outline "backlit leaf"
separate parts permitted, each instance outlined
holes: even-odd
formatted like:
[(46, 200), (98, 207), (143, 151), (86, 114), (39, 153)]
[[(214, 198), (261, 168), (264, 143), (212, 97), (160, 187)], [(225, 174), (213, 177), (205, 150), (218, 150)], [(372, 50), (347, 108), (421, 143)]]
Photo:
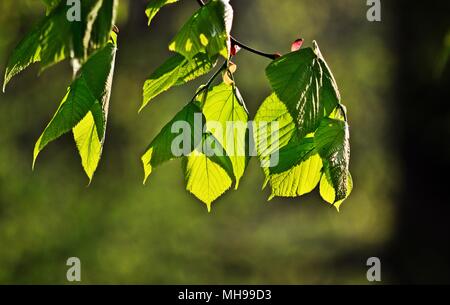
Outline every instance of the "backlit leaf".
[(349, 172), (347, 182), (347, 194), (345, 198), (338, 201), (335, 200), (335, 189), (331, 183), (329, 175), (330, 174), (324, 173), (321, 178), (320, 183), (320, 194), (323, 199), (324, 200), (329, 203), (333, 205), (339, 211), (340, 207), (344, 201), (350, 194), (353, 188), (353, 182), (352, 177)]
[(148, 24), (150, 25), (152, 20), (163, 6), (174, 3), (180, 1), (178, 0), (150, 0), (146, 8), (145, 12), (148, 18)]
[(184, 122), (188, 125), (184, 126), (190, 129), (184, 132), (189, 132), (189, 139), (184, 139), (191, 143), (182, 143), (187, 146), (182, 147), (185, 156), (193, 150), (202, 141), (202, 128), (204, 120), (199, 107), (196, 103), (189, 103), (164, 127), (147, 148), (141, 159), (144, 167), (145, 176), (144, 179), (144, 183), (152, 172), (153, 168), (165, 162), (183, 156), (181, 155), (175, 156), (172, 149), (172, 145), (175, 139), (183, 134), (179, 134), (179, 130), (172, 131), (175, 122)]
[[(45, 1), (49, 5), (49, 12), (22, 40), (13, 51), (7, 65), (3, 87), (4, 90), (9, 81), (16, 75), (28, 67), (31, 63), (41, 62), (41, 71), (51, 66), (68, 58), (77, 59), (82, 61), (86, 58), (88, 45), (91, 38), (91, 32), (94, 27), (96, 46), (104, 45), (108, 41), (110, 29), (106, 24), (112, 21), (112, 17), (108, 17), (108, 13), (112, 13), (109, 8), (118, 0), (83, 0), (81, 9), (82, 13), (80, 22), (70, 22), (67, 18), (67, 12), (70, 8), (65, 1), (60, 2), (52, 1)], [(100, 11), (100, 19), (94, 24), (97, 19), (97, 15)]]
[(349, 132), (347, 123), (344, 121), (326, 118), (322, 120), (322, 121), (314, 137), (316, 148), (321, 157), (322, 157), (325, 168), (327, 170), (330, 182), (335, 191), (335, 202), (345, 199), (349, 193), (348, 182), (350, 153)]
[(286, 105), (298, 128), (300, 137), (316, 130), (322, 118), (328, 116), (335, 108), (339, 102), (340, 98), (334, 79), (319, 50), (315, 43), (315, 49), (307, 48), (285, 55), (274, 61), (267, 67), (266, 72), (268, 78), (274, 91), (282, 102)]
[(268, 160), (272, 154), (288, 144), (296, 130), (296, 128), (291, 116), (288, 111), (285, 105), (284, 105), (273, 92), (262, 104), (258, 110), (254, 120), (254, 137), (257, 153), (261, 160)]
[(186, 189), (204, 203), (205, 203), (209, 212), (211, 209), (211, 204), (226, 191), (232, 186), (232, 179), (227, 173), (225, 169), (204, 154), (196, 150), (187, 157), (183, 159), (183, 166), (185, 174), (186, 185)]
[(143, 103), (140, 109), (142, 109), (154, 98), (160, 94), (170, 89), (171, 87), (181, 85), (207, 73), (215, 66), (217, 57), (210, 59), (204, 53), (198, 53), (192, 60), (188, 60), (181, 55), (177, 54), (170, 58), (161, 66), (145, 81), (143, 91)]
[[(83, 66), (78, 76), (70, 86), (66, 95), (50, 123), (48, 125), (35, 145), (34, 153), (33, 166), (40, 151), (49, 143), (74, 128), (75, 139), (81, 141), (77, 143), (82, 160), (83, 165), (90, 180), (99, 161), (94, 161), (100, 158), (101, 149), (96, 149), (97, 154), (95, 157), (89, 147), (95, 147), (96, 144), (82, 142), (91, 140), (103, 143), (111, 88), (116, 50), (116, 44), (111, 40), (104, 48), (93, 54)], [(94, 122), (97, 137), (86, 135), (90, 132), (94, 130)], [(89, 114), (93, 119), (88, 118), (84, 119)]]
[[(243, 175), (247, 165), (248, 157), (247, 141), (248, 135), (247, 123), (248, 121), (248, 115), (238, 89), (233, 86), (222, 83), (216, 86), (209, 91), (205, 102), (202, 109), (206, 119), (207, 130), (212, 133), (225, 150), (226, 154), (231, 160), (233, 167), (234, 176), (236, 180), (236, 189), (238, 188), (240, 179)], [(216, 122), (220, 124), (219, 128), (208, 123), (211, 122)]]
[(321, 175), (322, 161), (319, 155), (315, 154), (284, 172), (277, 174), (270, 174), (270, 182), (272, 193), (269, 199), (271, 199), (276, 196), (283, 197), (296, 197), (310, 192), (318, 185)]
[(227, 0), (210, 0), (207, 4), (199, 9), (187, 22), (169, 45), (169, 49), (183, 55), (186, 59), (191, 59), (199, 53), (205, 53), (211, 58), (219, 54), (228, 59), (229, 57), (231, 44), (230, 39), (230, 34), (233, 18), (233, 9)]

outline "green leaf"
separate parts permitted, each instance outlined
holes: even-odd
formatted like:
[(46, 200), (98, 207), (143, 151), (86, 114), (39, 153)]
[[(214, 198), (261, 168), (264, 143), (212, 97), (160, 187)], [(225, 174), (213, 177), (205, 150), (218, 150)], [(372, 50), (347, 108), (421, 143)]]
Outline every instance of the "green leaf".
[[(3, 90), (5, 90), (6, 86), (13, 77), (33, 63), (41, 62), (41, 72), (51, 66), (68, 58), (77, 59), (83, 61), (87, 56), (88, 45), (91, 40), (91, 32), (94, 27), (93, 36), (96, 47), (104, 46), (108, 40), (111, 26), (105, 25), (112, 23), (113, 5), (117, 0), (87, 0), (82, 2), (82, 13), (80, 22), (70, 22), (67, 18), (67, 12), (70, 7), (65, 2), (47, 1), (49, 5), (49, 12), (18, 45), (13, 51), (11, 55), (6, 69)], [(100, 13), (98, 20), (96, 15)]]
[[(269, 200), (276, 196), (283, 197), (296, 197), (307, 193), (313, 190), (317, 185), (320, 179), (322, 164), (321, 158), (315, 153), (314, 146), (314, 142), (312, 138), (307, 138), (299, 139), (294, 122), (285, 105), (278, 98), (274, 93), (263, 102), (255, 117), (255, 124), (254, 134), (258, 155), (263, 163), (263, 166), (268, 165), (272, 167), (263, 167), (266, 178), (265, 185), (269, 183), (271, 187), (271, 194)], [(265, 161), (278, 152), (278, 158), (272, 159), (269, 163)], [(278, 123), (278, 127), (270, 124), (275, 122)], [(279, 161), (274, 165), (273, 160)]]
[(349, 172), (348, 174), (347, 183), (347, 194), (345, 198), (338, 201), (335, 200), (335, 189), (333, 186), (328, 172), (325, 172), (322, 176), (320, 182), (320, 193), (322, 198), (327, 202), (333, 205), (339, 211), (340, 207), (344, 201), (346, 199), (347, 199), (351, 192), (353, 188), (353, 182), (352, 177)]
[[(233, 166), (234, 177), (236, 181), (235, 189), (238, 188), (240, 179), (243, 175), (247, 165), (248, 157), (248, 150), (246, 146), (248, 137), (248, 114), (243, 103), (243, 101), (238, 89), (233, 86), (223, 83), (216, 86), (209, 91), (205, 102), (202, 109), (206, 119), (207, 131), (214, 135), (214, 136), (225, 150), (226, 155), (230, 158)], [(220, 124), (216, 126), (212, 122)]]
[(5, 92), (6, 87), (10, 80), (16, 75), (25, 69), (30, 65), (39, 61), (40, 61), (40, 56), (41, 50), (39, 41), (41, 33), (41, 23), (31, 31), (31, 32), (27, 34), (13, 51), (9, 59), (6, 70), (3, 85), (3, 92)]
[(228, 59), (229, 57), (231, 44), (230, 39), (230, 33), (232, 25), (233, 15), (233, 9), (227, 0), (210, 0), (207, 4), (199, 9), (187, 22), (169, 45), (169, 49), (178, 53), (189, 59), (191, 59), (199, 53), (205, 53), (211, 58), (219, 54)]
[(322, 121), (317, 131), (316, 131), (314, 139), (317, 150), (323, 160), (324, 165), (328, 173), (330, 182), (336, 192), (334, 202), (338, 202), (348, 197), (349, 192), (348, 183), (349, 169), (350, 149), (348, 124), (344, 121), (326, 118), (322, 120)]
[(284, 172), (270, 175), (269, 177), (272, 193), (269, 200), (276, 196), (283, 197), (296, 197), (310, 192), (318, 185), (321, 175), (322, 161), (319, 155), (315, 154)]
[(178, 113), (175, 116), (160, 132), (147, 148), (141, 159), (144, 167), (145, 176), (144, 179), (144, 184), (152, 172), (153, 168), (165, 162), (182, 156), (176, 156), (173, 154), (172, 147), (174, 140), (179, 137), (183, 137), (183, 134), (177, 134), (178, 129), (172, 133), (173, 124), (176, 122), (186, 122), (188, 125), (190, 134), (188, 146), (184, 145), (183, 150), (186, 155), (194, 150), (194, 148), (202, 141), (202, 130), (204, 118), (197, 103), (189, 103)]
[[(296, 130), (294, 122), (285, 105), (278, 99), (277, 95), (273, 93), (262, 104), (258, 110), (254, 120), (254, 139), (257, 152), (258, 155), (262, 161), (267, 160), (274, 153), (284, 146), (288, 144)], [(278, 125), (271, 125), (275, 123)]]
[[(82, 68), (79, 75), (70, 86), (67, 93), (54, 116), (36, 143), (34, 151), (33, 166), (40, 151), (49, 143), (74, 128), (75, 138), (81, 141), (87, 139), (86, 130), (90, 129), (88, 127), (94, 120), (98, 139), (102, 144), (103, 142), (106, 125), (106, 118), (108, 110), (114, 66), (116, 50), (116, 45), (111, 41), (108, 45), (91, 56)], [(96, 145), (91, 143), (85, 144), (77, 142), (83, 165), (90, 180), (95, 170), (92, 165), (96, 162), (90, 161), (93, 157), (91, 152), (84, 149), (87, 145)], [(92, 120), (87, 119), (80, 125), (76, 127), (89, 113), (93, 116)], [(89, 138), (95, 141), (95, 136)]]
[(84, 54), (83, 50), (82, 39), (83, 36), (81, 22), (70, 22), (67, 18), (67, 12), (70, 7), (65, 2), (62, 2), (49, 13), (40, 30), (40, 41), (41, 53), (40, 58), (42, 71), (53, 65), (62, 61), (71, 56), (71, 51), (80, 56)]
[(76, 143), (80, 156), (82, 160), (82, 165), (86, 173), (91, 181), (99, 163), (101, 157), (103, 144), (103, 138), (99, 138), (99, 136), (96, 123), (92, 112), (88, 112), (88, 113), (73, 129), (74, 139)]
[(112, 28), (115, 22), (116, 12), (117, 12), (118, 0), (102, 0), (100, 8), (96, 11), (91, 9), (91, 16), (87, 19), (89, 20), (91, 19), (96, 21), (91, 25), (89, 22), (88, 24), (84, 40), (84, 44), (86, 49), (87, 49), (90, 41), (91, 47), (95, 49), (100, 47), (104, 45), (108, 42)]
[(298, 137), (294, 136), (289, 143), (278, 151), (279, 156), (276, 164), (270, 164), (273, 165), (269, 168), (270, 174), (277, 174), (282, 173), (288, 170), (306, 160), (314, 154), (316, 153), (314, 139), (312, 138), (304, 138), (299, 140)]
[[(233, 164), (230, 158), (225, 154), (225, 150), (217, 139), (211, 133), (207, 132), (203, 137), (202, 146), (202, 153), (206, 155), (209, 159), (222, 167), (227, 173), (230, 178), (234, 178), (234, 173)], [(199, 151), (199, 147), (197, 147), (197, 151)]]
[(183, 168), (185, 173), (186, 189), (204, 203), (206, 204), (209, 213), (211, 210), (211, 204), (226, 191), (232, 186), (232, 180), (225, 169), (204, 154), (195, 149), (189, 156), (183, 159)]
[(335, 109), (339, 102), (340, 98), (338, 90), (332, 74), (324, 60), (317, 45), (315, 43), (315, 49), (307, 48), (285, 55), (274, 61), (267, 67), (266, 72), (268, 78), (274, 91), (282, 102), (286, 105), (295, 122), (298, 129), (300, 137), (316, 130), (322, 118), (327, 116)]
[(215, 66), (217, 60), (217, 56), (210, 60), (205, 54), (199, 53), (192, 60), (188, 60), (181, 55), (177, 54), (170, 58), (161, 66), (145, 81), (143, 91), (143, 103), (141, 107), (141, 110), (154, 98), (174, 86), (181, 85), (207, 73)]
[(147, 6), (145, 12), (148, 18), (148, 25), (150, 25), (152, 20), (163, 6), (174, 3), (180, 1), (178, 0), (150, 0), (150, 1)]

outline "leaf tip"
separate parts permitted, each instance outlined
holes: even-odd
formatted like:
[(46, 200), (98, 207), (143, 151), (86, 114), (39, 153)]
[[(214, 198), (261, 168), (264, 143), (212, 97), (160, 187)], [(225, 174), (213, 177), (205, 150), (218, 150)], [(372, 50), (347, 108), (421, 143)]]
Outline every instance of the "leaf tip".
[(39, 149), (41, 138), (39, 138), (35, 145), (35, 147), (33, 153), (32, 170), (33, 171), (34, 171), (36, 162), (39, 154), (40, 152), (40, 147)]

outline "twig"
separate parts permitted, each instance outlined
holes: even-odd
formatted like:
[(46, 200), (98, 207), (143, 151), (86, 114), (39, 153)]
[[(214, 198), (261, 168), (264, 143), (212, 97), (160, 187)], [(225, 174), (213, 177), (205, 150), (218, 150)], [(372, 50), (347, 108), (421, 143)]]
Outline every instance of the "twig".
[[(264, 57), (274, 60), (280, 57), (280, 54), (274, 53), (276, 54), (267, 53), (253, 48), (241, 42), (234, 38), (235, 37), (230, 36), (231, 42), (234, 45), (236, 45), (250, 52), (258, 55)], [(203, 7), (206, 4), (202, 1), (204, 0), (196, 0), (199, 5)]]

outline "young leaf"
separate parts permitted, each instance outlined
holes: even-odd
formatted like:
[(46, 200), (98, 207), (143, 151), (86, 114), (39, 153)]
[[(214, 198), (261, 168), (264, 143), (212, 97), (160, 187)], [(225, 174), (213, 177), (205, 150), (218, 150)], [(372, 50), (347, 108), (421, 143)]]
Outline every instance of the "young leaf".
[(269, 177), (272, 193), (269, 200), (276, 196), (283, 197), (296, 197), (310, 192), (318, 185), (321, 175), (322, 161), (319, 155), (315, 154), (316, 155), (311, 155), (296, 165), (282, 173), (272, 174)]
[(219, 54), (228, 60), (231, 46), (230, 38), (230, 34), (233, 18), (233, 9), (227, 0), (210, 0), (207, 4), (199, 9), (182, 28), (169, 45), (169, 49), (183, 55), (189, 60), (199, 53), (205, 53), (211, 58)]
[[(216, 86), (209, 91), (202, 110), (206, 118), (207, 130), (213, 134), (220, 144), (224, 147), (226, 154), (232, 162), (234, 175), (236, 182), (235, 188), (238, 188), (240, 179), (243, 175), (247, 165), (248, 157), (248, 150), (246, 146), (248, 135), (247, 123), (248, 121), (248, 115), (241, 96), (237, 88), (233, 86), (223, 83)], [(221, 126), (211, 126), (207, 122), (218, 122)]]
[[(82, 165), (86, 173), (90, 180), (92, 180), (95, 171), (99, 163), (102, 154), (103, 138), (100, 138), (98, 133), (97, 126), (95, 122), (93, 112), (90, 111), (73, 129), (74, 139), (82, 161)], [(98, 103), (94, 103), (100, 107)]]
[[(289, 143), (296, 129), (294, 122), (285, 105), (278, 99), (277, 95), (273, 93), (264, 101), (258, 110), (254, 120), (254, 137), (257, 153), (261, 160), (262, 161), (267, 160), (275, 152)], [(278, 125), (273, 125), (274, 122)]]
[(150, 25), (152, 20), (163, 6), (174, 3), (180, 1), (178, 0), (150, 0), (150, 1), (147, 6), (145, 12), (148, 18), (148, 25)]
[[(296, 131), (296, 127), (285, 105), (278, 99), (277, 95), (273, 93), (262, 104), (255, 117), (255, 125), (254, 134), (258, 155), (262, 162), (269, 160), (273, 154), (278, 152), (278, 158), (273, 159), (280, 163), (276, 164), (272, 162), (266, 164), (272, 167), (265, 167), (264, 172), (266, 176), (266, 180), (265, 184), (269, 183), (271, 187), (271, 194), (270, 199), (276, 196), (285, 197), (294, 197), (302, 195), (313, 190), (320, 180), (322, 164), (320, 157), (316, 154), (314, 156), (314, 141), (310, 138), (306, 138), (302, 140), (298, 140)], [(272, 126), (275, 121), (278, 125)]]
[(347, 194), (345, 198), (338, 201), (335, 200), (336, 196), (335, 189), (332, 184), (331, 181), (329, 174), (326, 170), (322, 175), (320, 182), (320, 194), (323, 199), (324, 200), (329, 203), (333, 205), (339, 211), (341, 204), (345, 201), (343, 200), (347, 199), (351, 192), (353, 188), (353, 182), (352, 177), (350, 173), (348, 173), (347, 184)]
[(278, 174), (286, 171), (306, 160), (316, 153), (314, 139), (309, 137), (300, 139), (298, 137), (294, 136), (289, 143), (278, 151), (279, 156), (276, 164), (270, 164), (273, 165), (269, 168), (270, 174)]
[(348, 124), (344, 121), (327, 118), (324, 118), (314, 136), (316, 148), (322, 159), (328, 174), (330, 182), (335, 191), (335, 195), (334, 202), (338, 202), (348, 197), (349, 192), (348, 181), (350, 152), (349, 137)]
[[(80, 140), (77, 144), (87, 175), (91, 179), (96, 167), (91, 165), (99, 162), (92, 162), (92, 151), (84, 149), (90, 145), (96, 145), (91, 143), (86, 144), (80, 142), (88, 139), (95, 140), (95, 137), (87, 137), (86, 133), (93, 120), (99, 142), (103, 143), (105, 129), (106, 127), (106, 118), (108, 107), (115, 59), (116, 47), (115, 43), (111, 39), (111, 42), (91, 56), (81, 69), (79, 75), (70, 86), (66, 95), (53, 118), (44, 131), (35, 146), (34, 153), (33, 166), (40, 151), (49, 143), (74, 128), (75, 138)], [(80, 126), (79, 123), (84, 119), (89, 112), (92, 116), (92, 121), (88, 118)], [(100, 153), (97, 148), (98, 156), (94, 158), (100, 158)]]
[[(4, 78), (3, 91), (5, 90), (6, 86), (13, 77), (25, 69), (31, 64), (41, 61), (41, 71), (69, 57), (84, 59), (86, 55), (87, 44), (90, 39), (91, 24), (96, 20), (98, 11), (101, 7), (102, 1), (108, 3), (114, 0), (88, 0), (82, 2), (82, 20), (79, 22), (70, 22), (67, 18), (67, 11), (69, 7), (65, 2), (47, 1), (49, 5), (49, 12), (18, 45), (13, 51), (8, 62)], [(109, 37), (109, 31), (106, 35)]]
[(316, 130), (322, 118), (327, 116), (335, 109), (339, 102), (340, 98), (338, 90), (333, 77), (320, 52), (316, 44), (314, 49), (308, 48), (287, 54), (274, 61), (267, 67), (266, 72), (268, 78), (274, 91), (282, 102), (286, 105), (296, 124), (301, 137)]
[[(143, 164), (145, 174), (144, 183), (152, 172), (153, 168), (165, 162), (181, 156), (181, 155), (174, 156), (172, 146), (175, 139), (179, 137), (183, 137), (183, 151), (185, 155), (193, 151), (193, 149), (202, 141), (202, 131), (204, 119), (197, 103), (189, 103), (165, 126), (147, 148), (141, 159)], [(189, 128), (189, 130), (183, 130), (183, 132), (189, 132), (189, 137), (185, 139), (183, 134), (177, 134), (178, 130), (172, 131), (175, 122), (185, 122)], [(186, 143), (187, 140), (190, 143)]]
[(186, 183), (186, 189), (207, 205), (208, 211), (209, 213), (211, 210), (211, 204), (226, 191), (232, 186), (232, 179), (224, 168), (203, 153), (196, 150), (194, 150), (189, 156), (183, 159), (183, 165)]
[(41, 52), (40, 58), (42, 71), (53, 65), (62, 61), (71, 56), (81, 58), (84, 56), (83, 40), (84, 30), (84, 23), (78, 22), (70, 22), (67, 18), (67, 12), (70, 7), (64, 1), (51, 10), (41, 28), (40, 42)]
[(92, 24), (88, 22), (87, 28), (84, 39), (84, 45), (87, 50), (90, 42), (92, 48), (96, 49), (102, 46), (108, 42), (111, 31), (113, 26), (115, 22), (116, 13), (118, 4), (118, 0), (101, 0), (101, 6), (95, 11), (91, 9), (91, 16), (88, 18), (96, 21)]
[(154, 98), (160, 94), (170, 89), (171, 87), (183, 84), (207, 73), (215, 66), (217, 60), (217, 56), (210, 60), (204, 53), (198, 53), (192, 60), (188, 60), (181, 55), (177, 54), (170, 58), (161, 66), (145, 81), (143, 91), (143, 103), (141, 107), (141, 110)]
[(39, 61), (40, 61), (40, 54), (41, 50), (40, 45), (40, 40), (42, 23), (45, 23), (46, 18), (43, 22), (35, 27), (31, 32), (27, 34), (13, 51), (9, 59), (6, 70), (4, 78), (3, 87), (3, 92), (5, 92), (6, 87), (10, 80), (16, 75), (25, 69), (30, 65)]

